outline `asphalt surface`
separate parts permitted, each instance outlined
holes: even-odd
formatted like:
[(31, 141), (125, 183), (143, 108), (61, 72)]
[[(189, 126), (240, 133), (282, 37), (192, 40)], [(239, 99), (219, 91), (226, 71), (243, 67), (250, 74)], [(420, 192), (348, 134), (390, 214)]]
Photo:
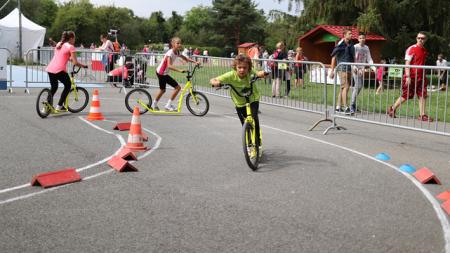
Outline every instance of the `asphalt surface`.
[[(262, 124), (264, 153), (260, 170), (254, 173), (246, 166), (240, 144), (240, 125), (230, 99), (208, 95), (211, 104), (210, 111), (205, 117), (192, 116), (184, 106), (182, 115), (174, 116), (145, 114), (141, 116), (142, 126), (149, 131), (151, 152), (134, 164), (140, 172), (120, 173), (112, 171), (105, 162), (89, 167), (114, 154), (121, 146), (120, 138), (126, 140), (127, 132), (112, 131), (115, 121), (130, 121), (131, 116), (124, 106), (124, 94), (119, 94), (117, 89), (100, 89), (101, 110), (109, 121), (93, 122), (97, 129), (80, 118), (87, 116), (88, 108), (80, 114), (68, 114), (40, 119), (35, 112), (36, 89), (29, 96), (18, 91), (12, 95), (2, 92), (0, 96), (0, 161), (0, 252), (284, 252), (445, 252), (448, 239), (448, 218), (434, 208), (439, 202), (432, 197), (450, 187), (449, 159), (449, 138), (440, 136), (348, 121), (338, 121), (349, 130), (331, 132), (325, 136), (321, 133), (330, 123), (323, 123), (313, 132), (306, 131), (321, 116), (262, 104), (260, 118)], [(84, 181), (48, 190), (27, 185), (35, 174), (68, 167), (84, 168), (81, 174)], [(405, 162), (419, 168), (426, 166), (438, 176), (443, 184), (422, 186), (395, 168)], [(393, 159), (384, 164), (370, 158), (381, 152), (388, 153)]]

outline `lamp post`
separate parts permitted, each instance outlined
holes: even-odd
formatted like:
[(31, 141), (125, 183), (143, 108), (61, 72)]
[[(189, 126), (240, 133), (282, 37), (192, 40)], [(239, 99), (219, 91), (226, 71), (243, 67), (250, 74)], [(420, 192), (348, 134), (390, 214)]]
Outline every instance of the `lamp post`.
[(21, 3), (20, 5), (21, 1), (19, 0), (18, 1), (19, 18), (19, 55), (21, 59), (23, 58), (22, 51), (22, 25), (21, 14), (22, 16), (21, 11)]

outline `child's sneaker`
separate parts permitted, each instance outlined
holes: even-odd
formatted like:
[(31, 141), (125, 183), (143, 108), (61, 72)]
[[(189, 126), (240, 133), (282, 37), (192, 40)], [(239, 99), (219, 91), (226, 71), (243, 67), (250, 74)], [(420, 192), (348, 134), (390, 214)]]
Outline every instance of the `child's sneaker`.
[(356, 107), (355, 105), (351, 105), (350, 108), (350, 115), (353, 115), (357, 112)]
[(176, 108), (171, 104), (169, 104), (165, 106), (165, 109), (168, 111), (176, 111)]
[(155, 111), (159, 111), (160, 110), (158, 106), (157, 105), (153, 105), (155, 106), (152, 106), (152, 109)]
[(346, 107), (343, 112), (344, 112), (345, 115), (350, 115), (351, 113), (350, 108), (348, 107)]
[(67, 112), (67, 109), (64, 108), (64, 106), (57, 105), (55, 108), (55, 111), (58, 112)]

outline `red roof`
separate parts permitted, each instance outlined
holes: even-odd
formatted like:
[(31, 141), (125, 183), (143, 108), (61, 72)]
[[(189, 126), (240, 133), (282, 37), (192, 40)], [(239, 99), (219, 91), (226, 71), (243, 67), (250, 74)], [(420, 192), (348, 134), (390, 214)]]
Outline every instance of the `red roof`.
[(238, 46), (240, 48), (249, 48), (254, 46), (255, 45), (257, 44), (255, 43), (247, 42), (249, 43), (244, 43)]
[[(324, 25), (320, 25), (306, 33), (298, 39), (302, 40), (307, 37), (321, 30), (324, 30), (340, 38), (342, 38), (342, 33), (345, 28), (350, 28), (352, 32), (352, 39), (353, 39), (357, 40), (359, 33), (357, 27), (353, 26), (342, 26)], [(379, 40), (386, 40), (383, 36), (371, 33), (366, 33), (366, 40), (370, 41)]]

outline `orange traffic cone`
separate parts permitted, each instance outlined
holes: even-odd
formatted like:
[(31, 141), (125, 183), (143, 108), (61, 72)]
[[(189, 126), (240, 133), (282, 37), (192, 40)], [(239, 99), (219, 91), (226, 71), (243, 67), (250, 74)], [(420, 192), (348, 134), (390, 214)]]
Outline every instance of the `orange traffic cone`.
[(148, 148), (144, 146), (143, 142), (143, 138), (141, 125), (139, 109), (137, 106), (134, 109), (132, 118), (131, 123), (131, 125), (128, 137), (128, 141), (125, 147), (133, 151), (138, 151), (147, 150)]
[(105, 119), (100, 111), (100, 107), (99, 94), (98, 89), (94, 89), (93, 96), (89, 113), (87, 119), (90, 120), (103, 120)]

